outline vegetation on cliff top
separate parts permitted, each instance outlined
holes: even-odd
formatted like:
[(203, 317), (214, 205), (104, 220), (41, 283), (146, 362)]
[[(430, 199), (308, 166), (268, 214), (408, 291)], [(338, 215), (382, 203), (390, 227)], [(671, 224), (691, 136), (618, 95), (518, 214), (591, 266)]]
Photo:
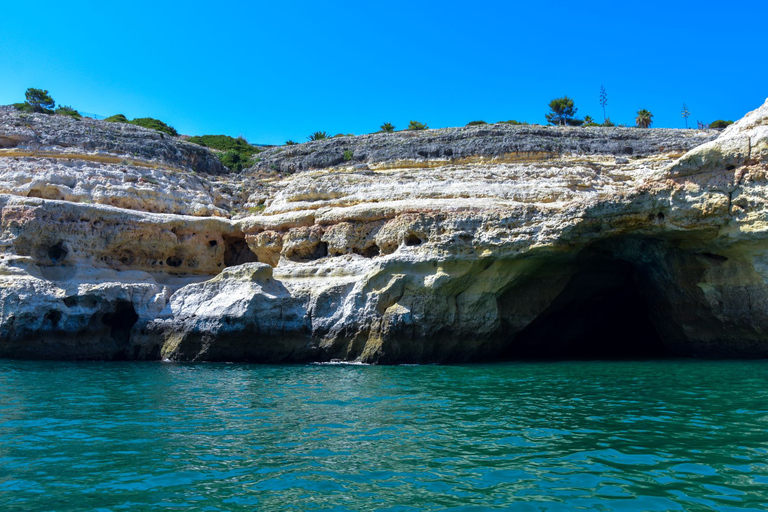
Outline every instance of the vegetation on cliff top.
[(188, 141), (208, 148), (214, 150), (222, 163), (232, 171), (238, 172), (246, 168), (251, 167), (254, 163), (253, 156), (261, 151), (258, 148), (250, 144), (242, 137), (235, 138), (225, 135), (204, 135), (190, 137)]
[(55, 109), (56, 104), (48, 90), (33, 88), (28, 88), (25, 93), (25, 102), (12, 104), (16, 109), (23, 112), (33, 113), (56, 114), (69, 116), (77, 120), (82, 118), (79, 112), (68, 106), (60, 105)]
[(145, 128), (153, 129), (173, 136), (177, 136), (179, 135), (176, 129), (157, 119), (148, 117), (129, 120), (122, 114), (118, 114), (106, 118), (105, 121), (109, 122), (126, 123), (144, 127)]

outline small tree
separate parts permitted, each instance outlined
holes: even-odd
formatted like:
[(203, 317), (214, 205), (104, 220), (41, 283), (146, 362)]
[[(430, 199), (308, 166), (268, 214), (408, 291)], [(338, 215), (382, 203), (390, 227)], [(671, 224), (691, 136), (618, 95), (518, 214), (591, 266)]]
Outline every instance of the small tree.
[(289, 146), (292, 145), (296, 145), (297, 143), (295, 141), (288, 139), (285, 143), (285, 145)]
[(546, 115), (546, 119), (550, 124), (557, 125), (576, 124), (574, 118), (578, 109), (574, 106), (574, 100), (564, 95), (563, 97), (554, 99), (550, 101), (549, 105), (551, 112)]
[(388, 122), (384, 122), (380, 127), (381, 132), (390, 133), (395, 131), (395, 126)]
[(606, 108), (608, 101), (607, 93), (605, 87), (601, 84), (601, 89), (599, 99), (600, 97), (600, 103), (603, 109), (604, 115), (604, 123), (606, 123), (608, 119), (606, 113)]
[(407, 129), (410, 130), (425, 130), (429, 127), (425, 124), (417, 121), (411, 120)]
[(649, 111), (645, 109), (641, 109), (637, 111), (636, 124), (637, 126), (643, 128), (649, 128), (652, 123), (653, 114)]
[(488, 123), (482, 120), (478, 120), (476, 121), (471, 121), (465, 126), (476, 126), (485, 125)]
[(685, 120), (685, 127), (687, 130), (688, 126), (688, 118), (690, 115), (690, 113), (688, 109), (686, 104), (684, 103), (682, 108), (682, 112), (681, 114), (682, 116)]
[(45, 90), (33, 88), (28, 88), (25, 93), (26, 103), (36, 112), (44, 112), (52, 110), (55, 106), (55, 102), (49, 94), (48, 90)]
[(307, 138), (311, 141), (317, 141), (326, 139), (330, 138), (326, 131), (317, 131), (312, 134)]

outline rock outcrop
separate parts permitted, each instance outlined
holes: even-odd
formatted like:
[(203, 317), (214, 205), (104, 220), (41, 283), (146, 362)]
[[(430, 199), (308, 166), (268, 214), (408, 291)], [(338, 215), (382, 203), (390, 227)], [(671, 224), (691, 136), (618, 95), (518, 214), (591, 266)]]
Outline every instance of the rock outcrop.
[[(0, 155), (0, 317), (0, 357), (285, 361), (440, 362), (525, 357), (569, 356), (676, 355), (765, 357), (768, 351), (768, 102), (721, 133), (712, 131), (492, 126), (342, 138), (266, 151), (257, 167), (243, 176), (215, 180), (174, 167), (166, 157), (146, 152), (143, 162), (158, 162), (158, 170), (138, 164), (124, 172), (112, 161), (98, 163), (86, 156)], [(258, 214), (233, 214), (232, 188), (258, 206)], [(151, 169), (155, 195), (139, 193), (141, 181), (120, 181), (120, 174), (135, 176)], [(249, 178), (279, 173), (291, 175), (248, 190)], [(18, 127), (2, 127), (0, 141), (19, 140)], [(162, 140), (181, 151), (190, 145), (165, 136)], [(71, 180), (87, 167), (90, 179)], [(41, 133), (36, 140), (54, 140), (59, 135)]]

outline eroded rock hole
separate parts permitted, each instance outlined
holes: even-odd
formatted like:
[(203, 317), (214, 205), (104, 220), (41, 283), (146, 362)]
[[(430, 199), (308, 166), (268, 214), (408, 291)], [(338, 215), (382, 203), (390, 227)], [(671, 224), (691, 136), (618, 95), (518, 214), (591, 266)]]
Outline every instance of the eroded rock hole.
[(58, 243), (48, 248), (47, 253), (48, 256), (53, 263), (57, 263), (65, 259), (69, 252), (64, 245), (63, 241), (59, 241)]
[[(511, 340), (507, 356), (511, 358), (564, 359), (602, 359), (657, 358), (669, 355), (655, 324), (657, 319), (652, 313), (650, 298), (646, 296), (641, 285), (643, 279), (642, 271), (626, 261), (605, 259), (597, 259), (586, 264), (584, 268), (573, 275), (567, 285), (541, 314)], [(503, 310), (505, 299), (502, 295), (499, 309)]]
[(320, 259), (328, 256), (328, 243), (320, 241), (317, 245), (314, 251), (310, 256), (309, 259), (312, 260)]
[(126, 344), (129, 340), (131, 330), (138, 320), (138, 316), (132, 303), (128, 301), (118, 301), (113, 312), (105, 314), (101, 320), (104, 325), (110, 328), (110, 334), (111, 338), (120, 344)]
[(374, 244), (362, 250), (355, 248), (354, 247), (353, 252), (367, 258), (372, 258), (380, 255), (380, 249), (378, 245)]
[(172, 255), (167, 258), (165, 262), (167, 266), (174, 267), (178, 267), (182, 265), (183, 261), (184, 260), (180, 257), (175, 255)]
[(422, 244), (422, 240), (415, 234), (411, 233), (410, 232), (405, 239), (405, 245), (408, 246), (418, 246)]
[(224, 253), (224, 265), (228, 267), (253, 262), (258, 262), (258, 259), (256, 255), (249, 247), (243, 235), (238, 236), (224, 236), (224, 243), (225, 248)]

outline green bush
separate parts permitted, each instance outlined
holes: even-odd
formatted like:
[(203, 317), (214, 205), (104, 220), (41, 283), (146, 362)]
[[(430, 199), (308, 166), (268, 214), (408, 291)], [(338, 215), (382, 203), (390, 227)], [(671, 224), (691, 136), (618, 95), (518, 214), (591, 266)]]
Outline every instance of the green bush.
[(68, 116), (78, 120), (82, 119), (82, 115), (76, 110), (71, 107), (61, 105), (55, 110), (55, 114)]
[(390, 133), (395, 131), (395, 126), (389, 122), (385, 122), (380, 126), (380, 130), (381, 132)]
[(507, 121), (502, 121), (498, 122), (501, 124), (520, 125), (526, 125), (530, 124), (526, 122), (521, 122), (514, 120), (509, 120)]
[(238, 172), (245, 168), (250, 167), (251, 163), (249, 159), (244, 159), (241, 154), (235, 151), (227, 151), (222, 154), (218, 156), (222, 164), (228, 168), (233, 171)]
[(425, 124), (417, 121), (411, 120), (407, 129), (408, 130), (425, 130), (429, 127)]
[(157, 119), (147, 117), (143, 118), (137, 118), (130, 121), (130, 124), (132, 124), (159, 131), (163, 132), (172, 136), (178, 136), (178, 132), (172, 127)]
[(351, 161), (353, 157), (353, 152), (350, 150), (345, 150), (343, 154), (343, 160), (346, 161)]
[(595, 122), (591, 116), (585, 116), (582, 126), (587, 127), (595, 127), (600, 126), (599, 124)]
[[(15, 103), (11, 105), (17, 109), (17, 110), (21, 112), (32, 113), (38, 112), (29, 104), (25, 102), (21, 103)], [(49, 113), (51, 112), (46, 112)]]
[(465, 126), (473, 126), (484, 125), (489, 124), (484, 121), (480, 120), (476, 121), (472, 121), (466, 124), (468, 125)]
[(609, 119), (611, 118), (606, 118), (603, 124), (601, 125), (604, 127), (613, 127), (615, 126), (613, 122)]
[(285, 142), (285, 145), (289, 146), (291, 145), (295, 145), (298, 143), (290, 139)]
[(317, 141), (326, 139), (330, 138), (326, 131), (317, 131), (312, 134), (307, 138), (311, 141)]
[(714, 121), (709, 124), (709, 128), (713, 128), (717, 129), (721, 128), (725, 128), (730, 125), (733, 124), (733, 121), (727, 120), (718, 120)]
[(204, 135), (189, 137), (188, 142), (194, 143), (215, 150), (221, 162), (232, 171), (237, 172), (252, 166), (254, 163), (252, 156), (260, 152), (258, 148), (250, 144), (242, 137), (235, 138), (225, 135)]
[(129, 123), (129, 121), (125, 116), (121, 114), (117, 114), (117, 115), (110, 116), (104, 119), (104, 121), (109, 122)]

